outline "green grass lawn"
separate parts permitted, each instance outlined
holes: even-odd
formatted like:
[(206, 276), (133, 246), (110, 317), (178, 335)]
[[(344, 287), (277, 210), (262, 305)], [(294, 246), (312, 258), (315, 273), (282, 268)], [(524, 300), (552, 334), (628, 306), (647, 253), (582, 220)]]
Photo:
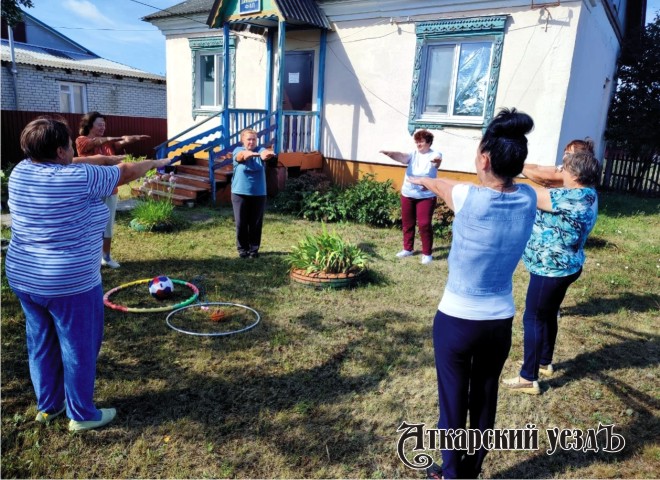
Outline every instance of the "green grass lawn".
[[(168, 328), (164, 313), (123, 313), (106, 308), (105, 337), (98, 363), (96, 400), (99, 407), (117, 407), (119, 417), (107, 429), (70, 435), (65, 417), (45, 426), (34, 423), (35, 401), (29, 378), (22, 311), (2, 276), (2, 478), (420, 478), (420, 472), (405, 467), (397, 457), (398, 426), (404, 421), (434, 427), (437, 420), (437, 389), (431, 335), (432, 320), (446, 280), (448, 240), (436, 239), (433, 264), (422, 267), (419, 255), (400, 260), (393, 256), (401, 247), (401, 231), (353, 224), (328, 225), (368, 252), (370, 270), (367, 280), (355, 290), (319, 291), (289, 282), (285, 256), (304, 234), (321, 230), (317, 224), (269, 212), (266, 216), (260, 259), (239, 259), (234, 245), (234, 226), (230, 208), (181, 209), (191, 222), (177, 233), (138, 233), (128, 228), (129, 216), (124, 212), (118, 217), (112, 255), (123, 265), (119, 270), (103, 270), (103, 289), (161, 274), (184, 280), (202, 277), (207, 301), (240, 303), (259, 311), (262, 323), (248, 332), (233, 336), (210, 338), (185, 335)], [(533, 397), (500, 392), (496, 428), (522, 428), (532, 422), (540, 431), (539, 451), (492, 451), (485, 460), (484, 478), (657, 478), (660, 467), (660, 307), (660, 214), (658, 200), (601, 193), (599, 220), (589, 241), (583, 276), (570, 288), (562, 309), (556, 353), (557, 374), (542, 384), (543, 396)], [(548, 456), (547, 428), (597, 429), (600, 424), (615, 424), (614, 431), (625, 438), (625, 448), (617, 453), (562, 450)], [(528, 276), (521, 264), (514, 277), (517, 312), (514, 322), (513, 346), (503, 375), (515, 375), (522, 355), (521, 313)], [(120, 297), (121, 301), (150, 304), (146, 284)]]

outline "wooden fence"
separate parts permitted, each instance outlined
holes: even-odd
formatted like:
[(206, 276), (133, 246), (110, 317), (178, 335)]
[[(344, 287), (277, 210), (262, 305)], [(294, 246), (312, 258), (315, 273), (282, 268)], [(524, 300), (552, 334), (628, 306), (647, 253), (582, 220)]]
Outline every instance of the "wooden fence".
[[(24, 127), (31, 121), (39, 116), (44, 115), (60, 116), (66, 119), (72, 131), (74, 141), (78, 134), (78, 127), (82, 114), (2, 110), (0, 119), (1, 125), (1, 161), (3, 169), (22, 160), (24, 156), (20, 148), (20, 134)], [(130, 153), (137, 156), (146, 156), (150, 158), (155, 158), (155, 146), (167, 140), (167, 120), (159, 118), (129, 117), (122, 116), (106, 115), (106, 134), (112, 136), (139, 134), (149, 135), (151, 138), (131, 144), (126, 151), (116, 153)]]
[(600, 188), (626, 193), (634, 193), (647, 196), (660, 196), (660, 152), (654, 152), (643, 155), (633, 155), (624, 150), (608, 149), (605, 155)]

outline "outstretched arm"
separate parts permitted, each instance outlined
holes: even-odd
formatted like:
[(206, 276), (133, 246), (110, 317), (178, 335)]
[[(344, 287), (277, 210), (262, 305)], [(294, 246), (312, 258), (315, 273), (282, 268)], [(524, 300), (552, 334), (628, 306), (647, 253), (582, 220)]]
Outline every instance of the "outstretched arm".
[(408, 177), (409, 181), (414, 184), (421, 185), (434, 193), (443, 200), (452, 211), (454, 211), (454, 206), (452, 196), (452, 190), (455, 185), (465, 183), (457, 181), (440, 178), (418, 177)]
[(403, 164), (408, 164), (410, 160), (410, 154), (402, 152), (392, 151), (387, 151), (381, 150), (379, 153), (383, 154), (396, 161)]
[(252, 157), (256, 157), (260, 156), (260, 153), (250, 150), (246, 149), (238, 152), (234, 157), (237, 162), (244, 162), (250, 158)]
[(146, 174), (150, 170), (156, 168), (161, 168), (167, 166), (172, 160), (168, 158), (157, 160), (147, 160), (131, 163), (121, 163), (117, 166), (120, 170), (120, 177), (117, 186), (123, 185), (139, 178)]
[(120, 148), (143, 139), (147, 139), (151, 137), (148, 135), (125, 135), (118, 138), (114, 144), (115, 148)]
[(561, 187), (564, 183), (562, 174), (555, 167), (541, 166), (534, 164), (525, 164), (522, 172), (524, 176), (533, 182), (544, 187)]
[(271, 148), (265, 148), (261, 150), (259, 154), (262, 160), (267, 160), (274, 157), (275, 153), (273, 149)]

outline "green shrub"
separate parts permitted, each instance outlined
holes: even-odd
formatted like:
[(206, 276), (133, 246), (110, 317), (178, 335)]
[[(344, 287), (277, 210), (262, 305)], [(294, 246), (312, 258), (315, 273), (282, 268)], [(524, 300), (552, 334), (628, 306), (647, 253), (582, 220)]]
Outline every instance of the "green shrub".
[(328, 233), (323, 223), (322, 232), (315, 235), (308, 234), (294, 247), (287, 259), (289, 266), (293, 269), (302, 269), (309, 273), (321, 272), (330, 273), (348, 273), (366, 269), (367, 255), (357, 246), (342, 239), (338, 233)]
[(305, 192), (302, 199), (300, 213), (302, 217), (308, 220), (330, 222), (338, 222), (346, 219), (348, 214), (345, 202), (343, 199), (344, 194), (344, 190), (335, 186), (324, 192), (319, 191)]
[(358, 181), (357, 183), (346, 189), (344, 196), (345, 208), (349, 215), (348, 219), (376, 226), (390, 226), (395, 224), (400, 216), (400, 204), (399, 195), (392, 186), (391, 180), (380, 182), (376, 180), (374, 174), (367, 174)]
[(272, 208), (282, 213), (289, 213), (298, 216), (303, 216), (303, 205), (305, 196), (313, 192), (319, 192), (319, 194), (323, 194), (327, 192), (331, 189), (331, 184), (330, 180), (326, 175), (316, 172), (307, 172), (296, 178), (288, 179), (285, 189), (276, 196), (271, 203)]
[(436, 207), (433, 214), (432, 226), (434, 235), (440, 237), (450, 237), (452, 230), (452, 224), (454, 220), (454, 213), (442, 199), (438, 198)]

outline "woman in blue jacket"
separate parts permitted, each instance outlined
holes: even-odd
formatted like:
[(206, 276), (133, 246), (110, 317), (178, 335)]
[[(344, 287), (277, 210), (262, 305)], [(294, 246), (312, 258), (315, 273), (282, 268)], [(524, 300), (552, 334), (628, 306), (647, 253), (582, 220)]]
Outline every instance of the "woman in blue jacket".
[[(511, 346), (512, 321), (515, 311), (512, 292), (512, 277), (531, 233), (536, 207), (535, 191), (527, 185), (514, 183), (514, 178), (521, 173), (527, 154), (527, 134), (533, 127), (533, 121), (528, 115), (504, 108), (489, 124), (477, 150), (475, 165), (480, 185), (466, 184), (441, 178), (433, 179), (419, 177), (410, 179), (440, 196), (455, 213), (452, 231), (453, 237), (448, 259), (449, 272), (444, 292), (434, 319), (433, 334), (440, 411), (438, 429), (465, 429), (468, 413), (470, 418), (470, 428), (485, 431), (494, 427), (497, 402), (499, 377)], [(428, 478), (477, 478), (487, 451), (482, 448), (471, 454), (456, 450), (442, 450), (443, 466), (432, 465), (427, 471)]]

